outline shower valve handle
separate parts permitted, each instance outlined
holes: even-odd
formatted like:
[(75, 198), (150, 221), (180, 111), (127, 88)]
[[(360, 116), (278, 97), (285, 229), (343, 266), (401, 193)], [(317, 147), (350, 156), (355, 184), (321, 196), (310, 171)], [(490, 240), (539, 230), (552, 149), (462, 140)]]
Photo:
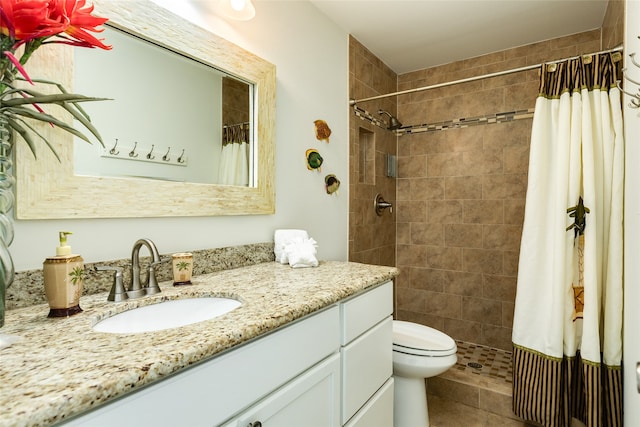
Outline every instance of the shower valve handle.
[(379, 194), (377, 194), (374, 199), (374, 205), (375, 211), (378, 216), (381, 216), (384, 209), (389, 209), (389, 213), (392, 214), (393, 212), (393, 207), (391, 203), (385, 201), (383, 197)]

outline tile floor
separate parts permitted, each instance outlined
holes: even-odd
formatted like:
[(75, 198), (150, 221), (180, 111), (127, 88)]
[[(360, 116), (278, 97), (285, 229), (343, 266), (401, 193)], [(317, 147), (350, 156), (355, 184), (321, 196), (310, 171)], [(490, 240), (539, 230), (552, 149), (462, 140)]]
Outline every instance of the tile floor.
[(521, 427), (531, 425), (515, 418), (511, 411), (512, 376), (511, 353), (496, 349), (464, 342), (458, 340), (458, 362), (453, 368), (441, 375), (427, 381), (429, 411), (431, 427)]

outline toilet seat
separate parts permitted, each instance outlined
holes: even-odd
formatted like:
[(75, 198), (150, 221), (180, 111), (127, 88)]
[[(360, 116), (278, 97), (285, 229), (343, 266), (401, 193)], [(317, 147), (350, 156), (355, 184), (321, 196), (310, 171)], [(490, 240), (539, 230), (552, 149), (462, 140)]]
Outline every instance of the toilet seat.
[(457, 347), (454, 340), (450, 337), (442, 332), (424, 325), (409, 322), (393, 320), (393, 351), (419, 356), (436, 357), (444, 357), (457, 353)]

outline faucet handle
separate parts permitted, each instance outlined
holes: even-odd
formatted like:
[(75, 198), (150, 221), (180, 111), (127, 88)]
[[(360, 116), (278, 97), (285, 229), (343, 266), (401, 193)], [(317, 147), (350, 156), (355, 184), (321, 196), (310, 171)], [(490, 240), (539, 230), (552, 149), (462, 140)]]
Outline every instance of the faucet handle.
[(160, 261), (151, 262), (148, 268), (148, 282), (146, 287), (146, 291), (147, 295), (156, 294), (161, 292), (160, 288), (158, 284), (157, 279), (155, 275), (155, 267), (163, 262), (167, 262), (171, 258), (166, 257), (159, 260)]
[(124, 286), (124, 282), (122, 268), (109, 266), (100, 265), (94, 267), (95, 271), (115, 271), (114, 281), (107, 300), (109, 301), (118, 302), (128, 299), (127, 291)]

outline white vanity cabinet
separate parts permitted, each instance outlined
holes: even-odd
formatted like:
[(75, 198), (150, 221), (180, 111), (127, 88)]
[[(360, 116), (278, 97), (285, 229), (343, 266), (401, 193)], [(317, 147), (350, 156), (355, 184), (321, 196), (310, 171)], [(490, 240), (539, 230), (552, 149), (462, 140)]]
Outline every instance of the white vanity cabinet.
[(393, 395), (391, 343), (392, 284), (388, 282), (382, 285), (339, 303), (213, 358), (83, 415), (69, 420), (63, 424), (71, 426), (161, 426), (288, 427), (293, 426), (316, 427), (361, 427), (390, 426), (393, 422)]
[[(391, 313), (393, 304), (392, 283), (388, 282), (373, 289), (340, 303), (340, 352), (332, 356), (253, 406), (223, 427), (327, 427), (342, 426), (351, 427), (388, 427), (393, 425), (392, 337)], [(327, 330), (323, 334), (332, 333)]]
[[(329, 308), (291, 324), (263, 337), (187, 369), (77, 418), (69, 420), (66, 425), (99, 427), (128, 426), (145, 427), (218, 426), (263, 398), (333, 354), (337, 355), (339, 348), (339, 309), (336, 304)], [(340, 371), (336, 368), (336, 379)]]
[(387, 427), (393, 425), (393, 389), (392, 366), (392, 326), (393, 294), (392, 283), (388, 282), (378, 287), (341, 303), (340, 308), (342, 328), (341, 335), (342, 398), (341, 423), (349, 427)]

